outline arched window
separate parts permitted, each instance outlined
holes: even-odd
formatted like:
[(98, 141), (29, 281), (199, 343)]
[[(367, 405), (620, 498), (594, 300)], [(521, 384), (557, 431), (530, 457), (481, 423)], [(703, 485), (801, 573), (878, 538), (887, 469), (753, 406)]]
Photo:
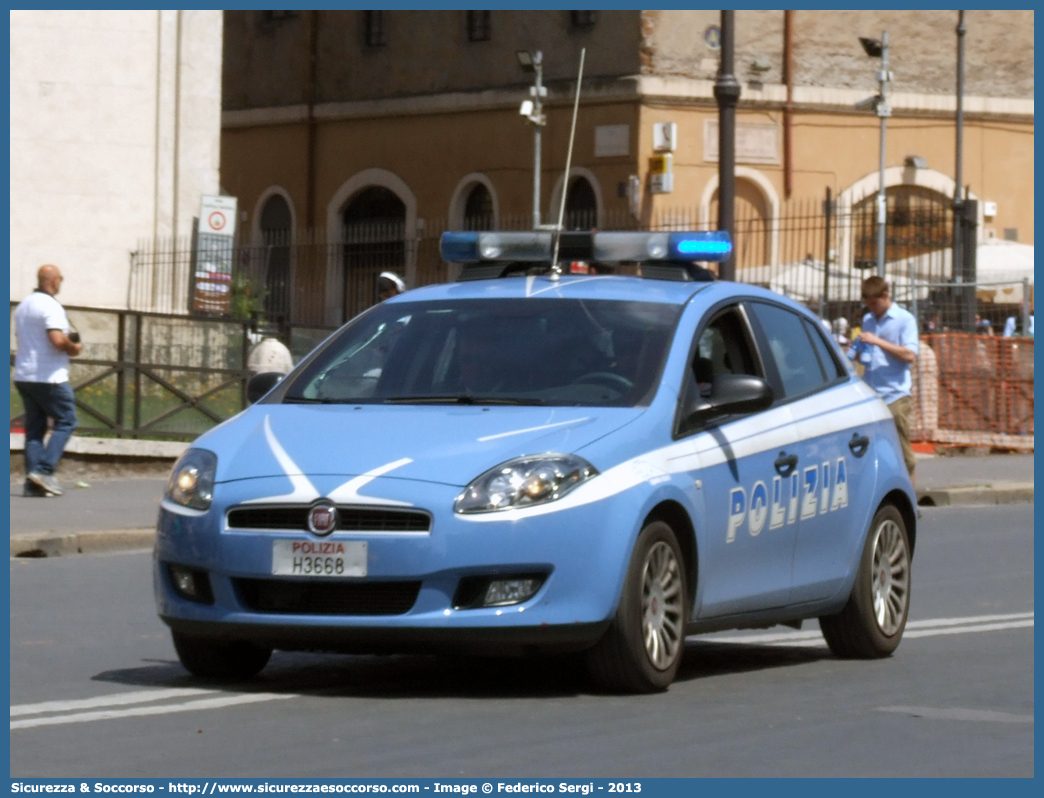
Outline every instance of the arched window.
[[(945, 259), (941, 257), (926, 259), (922, 257), (932, 253), (940, 253), (952, 245), (952, 199), (926, 187), (906, 184), (886, 187), (887, 215), (885, 235), (885, 259), (888, 264), (918, 258), (918, 278), (947, 281), (953, 276), (945, 273)], [(854, 264), (857, 269), (876, 269), (878, 232), (877, 215), (877, 196), (876, 191), (855, 204), (852, 211)]]
[[(753, 181), (738, 176), (735, 181), (734, 228), (734, 261), (737, 269), (771, 264), (771, 246), (769, 224), (771, 213), (768, 203), (762, 191)], [(709, 218), (713, 229), (717, 228), (718, 210), (718, 192), (715, 188), (710, 205)]]
[(405, 225), (406, 207), (394, 192), (382, 186), (369, 186), (354, 196), (343, 211), (343, 251), (344, 275), (343, 318), (348, 320), (378, 301), (377, 277), (383, 271), (392, 271), (402, 277), (405, 269), (406, 259)]
[[(597, 199), (593, 188), (588, 180), (581, 176), (574, 176), (570, 180), (566, 198), (565, 215), (563, 223), (565, 230), (585, 230), (597, 227)], [(552, 220), (557, 221), (557, 209), (552, 209)]]
[(489, 190), (481, 183), (476, 183), (469, 192), (465, 204), (463, 219), (463, 230), (492, 230), (494, 225), (493, 202)]
[(284, 197), (279, 194), (274, 194), (266, 200), (261, 213), (259, 224), (264, 251), (262, 259), (265, 290), (265, 309), (271, 313), (278, 314), (287, 314), (290, 310), (291, 287), (290, 283), (291, 239), (292, 218), (290, 208)]

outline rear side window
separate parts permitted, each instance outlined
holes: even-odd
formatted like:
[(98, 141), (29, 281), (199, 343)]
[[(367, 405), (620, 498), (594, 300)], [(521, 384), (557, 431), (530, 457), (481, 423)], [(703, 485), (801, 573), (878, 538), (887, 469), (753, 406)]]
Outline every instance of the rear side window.
[(837, 378), (846, 376), (846, 372), (839, 362), (825, 339), (823, 330), (816, 329), (816, 325), (806, 319), (804, 322), (808, 333), (819, 356), (828, 381), (832, 381)]
[[(814, 344), (806, 329), (804, 321), (799, 315), (778, 306), (755, 302), (750, 305), (764, 332), (769, 348), (767, 356), (775, 365), (787, 398), (803, 395), (815, 390), (828, 382)], [(829, 382), (836, 376), (831, 374)]]

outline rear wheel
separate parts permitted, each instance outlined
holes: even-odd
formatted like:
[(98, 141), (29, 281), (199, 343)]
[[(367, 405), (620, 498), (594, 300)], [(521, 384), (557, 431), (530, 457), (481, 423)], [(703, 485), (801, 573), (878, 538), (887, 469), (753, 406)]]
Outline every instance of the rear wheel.
[(200, 677), (242, 679), (253, 677), (261, 671), (269, 661), (272, 651), (244, 641), (229, 641), (188, 635), (174, 631), (172, 635), (174, 645), (180, 661), (189, 672)]
[(819, 618), (822, 632), (832, 652), (842, 658), (878, 658), (890, 655), (900, 643), (909, 612), (911, 561), (908, 533), (902, 516), (894, 506), (886, 505), (878, 510), (872, 521), (851, 596), (842, 611), (836, 615)]
[(588, 670), (598, 685), (613, 691), (643, 693), (665, 690), (674, 679), (683, 656), (688, 594), (681, 552), (672, 528), (662, 521), (654, 521), (646, 526), (639, 535), (627, 572), (616, 616), (603, 637), (586, 655)]

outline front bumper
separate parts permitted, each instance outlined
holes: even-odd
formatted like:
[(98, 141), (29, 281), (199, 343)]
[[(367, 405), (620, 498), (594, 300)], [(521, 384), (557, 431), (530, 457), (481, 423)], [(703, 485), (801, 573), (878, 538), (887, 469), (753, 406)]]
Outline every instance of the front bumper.
[[(225, 511), (259, 497), (279, 495), (285, 490), (285, 478), (262, 478), (216, 485), (214, 505), (205, 513), (186, 513), (165, 504), (160, 511), (154, 562), (155, 594), (160, 617), (174, 630), (188, 634), (248, 640), (274, 648), (349, 651), (428, 650), (459, 647), (506, 649), (513, 647), (581, 648), (596, 642), (613, 617), (640, 520), (631, 491), (556, 512), (469, 517), (453, 514), (452, 506), (459, 489), (452, 486), (383, 477), (373, 481), (369, 495), (410, 504), (433, 515), (430, 533), (335, 533), (325, 540), (366, 540), (368, 551), (367, 576), (336, 578), (272, 576), (272, 556), (274, 540), (318, 540), (305, 532), (228, 530)], [(390, 585), (409, 582), (420, 586), (409, 609), (391, 614), (350, 614), (260, 611), (244, 598), (244, 580), (283, 580), (301, 585), (329, 584)], [(521, 604), (498, 607), (461, 608), (454, 605), (462, 580), (477, 577), (508, 577), (525, 574), (542, 574), (545, 580), (536, 594)], [(172, 564), (205, 571), (214, 600), (209, 604), (187, 599), (175, 590), (167, 567)]]

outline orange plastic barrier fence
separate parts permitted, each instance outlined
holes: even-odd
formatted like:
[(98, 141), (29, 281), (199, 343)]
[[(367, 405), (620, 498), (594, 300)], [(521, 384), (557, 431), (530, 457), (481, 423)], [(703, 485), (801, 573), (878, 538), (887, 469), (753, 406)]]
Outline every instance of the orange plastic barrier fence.
[(923, 336), (914, 375), (912, 438), (917, 440), (935, 443), (1023, 449), (1033, 449), (1033, 373), (1033, 339), (947, 333)]

